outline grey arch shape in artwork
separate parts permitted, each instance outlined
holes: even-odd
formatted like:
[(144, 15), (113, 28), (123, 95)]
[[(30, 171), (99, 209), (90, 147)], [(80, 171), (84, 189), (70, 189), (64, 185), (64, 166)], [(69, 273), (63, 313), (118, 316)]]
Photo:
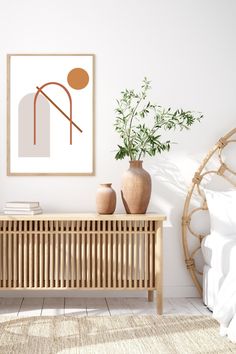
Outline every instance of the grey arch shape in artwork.
[(32, 132), (34, 128), (33, 116), (34, 108), (34, 101), (35, 93), (29, 93), (23, 97), (19, 103), (18, 108), (18, 157), (50, 157), (50, 105), (46, 98), (45, 99), (41, 94), (38, 98), (37, 107), (37, 112), (40, 118), (37, 122), (37, 145), (34, 145), (33, 137)]

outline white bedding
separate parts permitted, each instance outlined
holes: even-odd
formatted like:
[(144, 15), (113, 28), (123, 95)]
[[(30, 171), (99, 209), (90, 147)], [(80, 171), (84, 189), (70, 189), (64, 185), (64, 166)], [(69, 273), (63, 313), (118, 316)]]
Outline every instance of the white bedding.
[(219, 291), (213, 311), (213, 317), (220, 323), (221, 329), (220, 331), (221, 335), (227, 335), (232, 342), (236, 343), (236, 268), (235, 271), (231, 271), (226, 277)]
[(236, 235), (223, 235), (216, 233), (211, 233), (210, 235), (206, 236), (202, 242), (201, 246), (204, 259), (205, 263), (216, 271), (223, 275), (227, 275), (231, 269), (236, 269)]
[(236, 342), (236, 235), (221, 235), (216, 233), (212, 233), (204, 239), (201, 246), (203, 255), (205, 261), (203, 282), (204, 294), (204, 300), (207, 305), (213, 312), (213, 317), (218, 320), (221, 326), (221, 335), (227, 335), (231, 341)]
[(207, 265), (204, 265), (203, 276), (203, 301), (206, 306), (212, 311), (216, 302), (216, 299), (220, 288), (225, 278), (224, 276)]

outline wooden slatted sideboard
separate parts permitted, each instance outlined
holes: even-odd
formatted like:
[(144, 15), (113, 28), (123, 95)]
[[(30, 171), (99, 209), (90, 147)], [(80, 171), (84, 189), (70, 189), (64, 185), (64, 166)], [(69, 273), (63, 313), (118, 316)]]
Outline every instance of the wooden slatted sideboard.
[(162, 246), (163, 222), (166, 218), (165, 216), (153, 214), (129, 215), (125, 214), (104, 215), (90, 214), (43, 214), (31, 216), (12, 216), (0, 215), (0, 290), (21, 289), (91, 289), (96, 290), (100, 289), (127, 290), (147, 290), (149, 302), (153, 300), (153, 290), (157, 291), (157, 313), (162, 314), (162, 277), (163, 267)]

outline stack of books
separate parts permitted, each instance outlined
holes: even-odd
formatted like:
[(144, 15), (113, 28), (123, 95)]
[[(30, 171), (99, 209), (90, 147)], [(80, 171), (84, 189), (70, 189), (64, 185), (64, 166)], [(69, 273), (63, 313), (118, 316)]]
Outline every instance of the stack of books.
[(7, 202), (3, 210), (4, 212), (4, 214), (11, 215), (30, 215), (41, 214), (42, 212), (39, 202), (31, 202), (21, 201), (18, 201), (14, 202)]

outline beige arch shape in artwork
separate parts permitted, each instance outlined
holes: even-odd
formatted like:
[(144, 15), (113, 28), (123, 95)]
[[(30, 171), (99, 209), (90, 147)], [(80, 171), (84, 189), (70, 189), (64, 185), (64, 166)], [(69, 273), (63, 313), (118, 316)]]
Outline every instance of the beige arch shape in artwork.
[[(201, 188), (201, 183), (205, 176), (212, 174), (216, 174), (227, 180), (229, 182), (236, 187), (236, 182), (231, 179), (230, 177), (225, 175), (226, 171), (232, 175), (236, 176), (236, 172), (231, 168), (223, 161), (222, 154), (223, 149), (230, 143), (236, 142), (236, 136), (233, 140), (233, 136), (236, 135), (236, 128), (234, 128), (228, 133), (219, 140), (212, 149), (211, 149), (203, 160), (198, 169), (195, 173), (185, 201), (182, 219), (182, 241), (185, 259), (186, 266), (190, 273), (193, 281), (199, 292), (202, 296), (202, 286), (199, 280), (198, 275), (202, 275), (201, 271), (198, 270), (196, 266), (194, 257), (200, 249), (201, 241), (206, 235), (199, 234), (192, 229), (191, 224), (191, 219), (193, 214), (200, 211), (204, 211), (208, 210), (206, 201), (205, 196)], [(219, 163), (219, 168), (215, 170), (207, 170), (207, 166), (212, 157), (216, 155), (218, 157)], [(199, 207), (191, 209), (191, 200), (193, 196), (194, 191), (196, 191), (200, 197), (201, 203)], [(194, 250), (190, 250), (188, 239), (192, 236), (196, 237), (199, 241), (199, 245)]]

